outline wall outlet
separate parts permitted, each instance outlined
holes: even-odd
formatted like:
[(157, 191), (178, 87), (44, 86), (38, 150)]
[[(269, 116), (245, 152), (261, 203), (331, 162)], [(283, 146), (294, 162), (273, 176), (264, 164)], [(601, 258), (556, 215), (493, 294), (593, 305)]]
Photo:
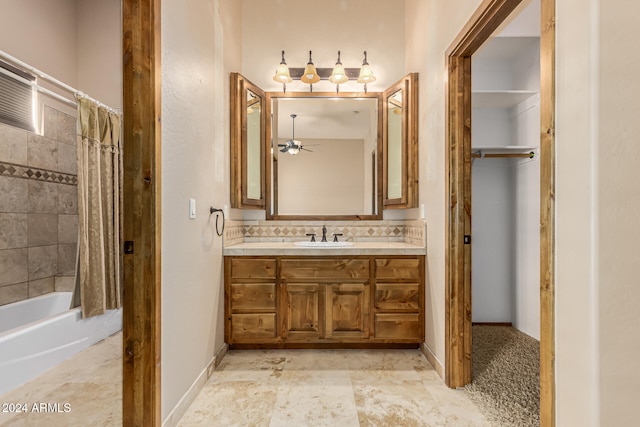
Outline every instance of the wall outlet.
[(190, 198), (189, 201), (189, 219), (195, 219), (196, 217), (196, 200), (192, 198)]

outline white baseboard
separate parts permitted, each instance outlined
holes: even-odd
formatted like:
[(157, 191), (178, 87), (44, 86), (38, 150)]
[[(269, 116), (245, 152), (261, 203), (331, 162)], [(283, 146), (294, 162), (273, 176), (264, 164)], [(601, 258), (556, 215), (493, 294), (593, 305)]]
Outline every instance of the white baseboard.
[(202, 371), (163, 422), (161, 427), (176, 427), (204, 386), (211, 375), (222, 360), (228, 351), (228, 344), (225, 343), (223, 347), (217, 352), (209, 363)]
[(429, 362), (434, 368), (439, 376), (441, 377), (443, 381), (445, 380), (444, 375), (444, 367), (442, 364), (428, 346), (424, 342), (421, 346), (421, 350)]

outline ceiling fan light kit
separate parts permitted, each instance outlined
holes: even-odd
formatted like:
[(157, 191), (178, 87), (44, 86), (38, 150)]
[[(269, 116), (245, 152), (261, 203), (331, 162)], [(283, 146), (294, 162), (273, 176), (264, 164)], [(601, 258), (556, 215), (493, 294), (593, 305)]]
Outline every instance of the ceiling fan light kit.
[(295, 139), (295, 118), (298, 116), (295, 114), (291, 114), (290, 116), (292, 119), (292, 138), (285, 140), (285, 144), (277, 144), (280, 149), (279, 151), (283, 153), (288, 153), (292, 155), (297, 155), (300, 151), (305, 150), (303, 151), (313, 152), (313, 151), (303, 147), (303, 145), (301, 141)]

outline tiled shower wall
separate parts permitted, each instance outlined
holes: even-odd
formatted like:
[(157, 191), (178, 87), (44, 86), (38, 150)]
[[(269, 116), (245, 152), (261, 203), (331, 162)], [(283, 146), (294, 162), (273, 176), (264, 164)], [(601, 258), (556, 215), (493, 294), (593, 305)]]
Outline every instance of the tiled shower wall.
[(45, 105), (43, 113), (43, 136), (0, 123), (0, 305), (6, 304), (55, 291), (73, 291), (78, 230), (76, 144), (76, 118)]

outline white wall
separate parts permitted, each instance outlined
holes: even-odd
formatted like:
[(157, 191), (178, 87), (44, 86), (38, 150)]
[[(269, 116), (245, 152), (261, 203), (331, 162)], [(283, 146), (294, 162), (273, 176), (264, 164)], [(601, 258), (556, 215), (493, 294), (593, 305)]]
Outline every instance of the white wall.
[(0, 49), (22, 61), (74, 87), (77, 83), (77, 53), (76, 46), (77, 36), (76, 29), (77, 19), (76, 0), (3, 0), (1, 5), (0, 22), (0, 36), (1, 44)]
[(640, 85), (638, 79), (640, 72), (640, 57), (628, 52), (637, 52), (640, 29), (637, 18), (640, 14), (640, 3), (628, 1), (610, 2), (601, 1), (595, 2), (600, 10), (599, 63), (600, 88), (598, 92), (600, 123), (598, 131), (597, 167), (599, 231), (597, 236), (600, 247), (598, 268), (599, 284), (599, 331), (601, 406), (600, 420), (603, 425), (631, 425), (637, 422), (636, 406), (640, 399), (640, 370), (632, 368), (640, 352), (640, 335), (637, 328), (640, 323), (640, 280), (638, 276), (640, 229), (640, 147), (638, 139), (640, 132)]
[[(3, 0), (0, 18), (0, 49), (26, 63), (114, 108), (122, 108), (122, 59), (121, 0)], [(44, 103), (74, 116), (76, 108), (41, 93), (39, 97), (40, 109)], [(41, 79), (40, 84), (69, 99), (73, 99), (73, 94)]]
[[(400, 1), (372, 0), (328, 0), (312, 4), (295, 0), (243, 0), (243, 25), (242, 74), (263, 89), (269, 91), (282, 91), (282, 86), (271, 79), (281, 58), (281, 51), (285, 49), (287, 64), (291, 67), (304, 67), (308, 60), (308, 51), (312, 50), (315, 67), (333, 67), (337, 58), (337, 51), (341, 50), (341, 60), (345, 67), (360, 67), (363, 60), (363, 51), (367, 50), (368, 58), (377, 80), (368, 86), (369, 91), (383, 91), (405, 75), (404, 50), (404, 3)], [(326, 80), (314, 85), (314, 91), (335, 91), (335, 86)], [(309, 86), (297, 81), (287, 85), (287, 91), (309, 91)], [(341, 86), (341, 92), (362, 91), (362, 85), (350, 82)]]
[[(211, 361), (215, 353), (224, 347), (222, 239), (215, 234), (215, 219), (209, 216), (209, 206), (222, 207), (229, 202), (229, 71), (240, 69), (241, 11), (239, 2), (228, 0), (200, 0), (196, 1), (164, 0), (162, 4), (162, 218), (162, 349), (162, 418), (165, 419)], [(197, 218), (188, 220), (188, 198), (196, 198)]]
[(123, 103), (122, 78), (122, 49), (121, 0), (76, 0), (78, 20), (77, 25), (77, 49), (78, 53), (77, 64), (77, 88), (103, 103), (113, 108), (122, 108)]
[[(539, 340), (540, 336), (540, 158), (512, 160), (513, 192), (512, 224), (513, 242), (513, 291), (511, 304), (512, 310), (512, 323), (515, 328)], [(511, 109), (514, 123), (514, 140), (518, 145), (534, 147), (539, 145), (540, 112), (539, 95), (528, 99)], [(539, 66), (524, 70), (530, 72), (522, 73), (522, 77), (532, 74), (538, 75)]]
[[(370, 179), (370, 175), (365, 175), (365, 165), (371, 163), (369, 156), (364, 157), (364, 140), (360, 139), (339, 140), (335, 139), (305, 139), (303, 146), (314, 152), (302, 151), (296, 155), (278, 152), (278, 213), (284, 215), (307, 215), (312, 214), (333, 215), (364, 214), (370, 211), (370, 193), (365, 193), (365, 178)], [(284, 143), (283, 139), (278, 143)], [(367, 211), (363, 210), (366, 205)]]
[(513, 322), (512, 301), (514, 290), (513, 281), (514, 271), (514, 241), (513, 237), (514, 207), (513, 170), (510, 159), (474, 159), (472, 167), (472, 305), (472, 322)]
[(571, 1), (557, 2), (557, 154), (556, 317), (557, 424), (590, 426), (635, 425), (637, 421), (635, 406), (640, 399), (640, 371), (634, 369), (640, 349), (637, 327), (640, 323), (637, 243), (640, 238), (640, 195), (638, 163), (640, 157), (638, 109), (640, 61), (637, 55), (628, 55), (636, 50), (640, 32), (636, 17), (640, 14), (640, 4), (636, 2)]

